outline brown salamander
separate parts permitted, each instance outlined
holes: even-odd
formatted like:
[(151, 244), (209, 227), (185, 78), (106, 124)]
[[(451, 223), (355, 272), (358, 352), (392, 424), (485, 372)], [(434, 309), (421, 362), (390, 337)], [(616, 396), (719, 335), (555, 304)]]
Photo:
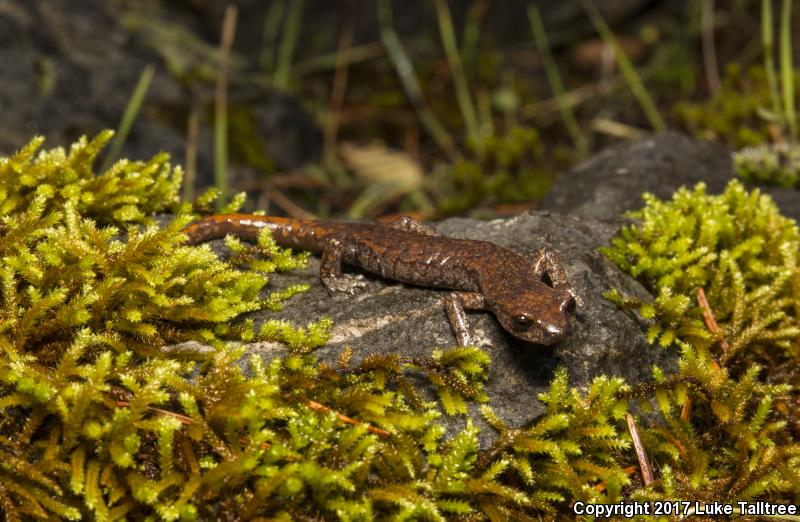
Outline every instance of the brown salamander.
[(543, 249), (530, 261), (519, 254), (489, 242), (449, 238), (441, 235), (430, 225), (405, 216), (387, 224), (352, 223), (315, 220), (303, 220), (242, 214), (225, 214), (208, 217), (184, 229), (192, 245), (229, 234), (244, 238), (256, 238), (261, 229), (268, 228), (279, 245), (321, 253), (320, 277), (329, 292), (352, 292), (366, 281), (342, 272), (342, 263), (354, 265), (381, 277), (415, 285), (456, 290), (445, 298), (445, 305), (452, 328), (460, 345), (469, 345), (469, 338), (464, 309), (491, 310), (505, 329), (514, 336), (529, 342), (550, 345), (571, 333), (570, 317), (575, 307), (576, 298), (560, 262), (551, 250)]

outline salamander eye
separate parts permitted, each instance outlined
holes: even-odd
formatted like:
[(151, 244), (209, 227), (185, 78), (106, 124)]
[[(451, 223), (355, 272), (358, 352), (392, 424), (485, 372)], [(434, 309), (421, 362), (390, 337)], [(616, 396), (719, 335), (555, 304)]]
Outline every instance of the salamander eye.
[(525, 316), (521, 315), (519, 316), (514, 316), (512, 319), (512, 325), (514, 330), (520, 331), (524, 331), (529, 329), (532, 324), (532, 320)]

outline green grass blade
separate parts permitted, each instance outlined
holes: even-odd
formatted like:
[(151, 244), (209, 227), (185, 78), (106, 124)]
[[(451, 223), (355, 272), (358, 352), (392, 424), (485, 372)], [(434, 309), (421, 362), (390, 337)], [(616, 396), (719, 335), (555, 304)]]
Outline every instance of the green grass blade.
[(652, 127), (656, 131), (664, 131), (666, 126), (659, 112), (634, 67), (622, 49), (605, 21), (590, 0), (582, 0), (581, 4), (606, 45), (612, 48), (617, 63), (621, 72), (633, 94), (639, 103)]
[(482, 157), (482, 150), (477, 113), (469, 91), (468, 83), (464, 72), (457, 44), (451, 16), (446, 0), (433, 0), (436, 8), (440, 34), (445, 52), (452, 74), (456, 97), (468, 136), (476, 148), (478, 155)]
[(447, 154), (450, 159), (454, 159), (459, 156), (451, 138), (439, 120), (430, 110), (425, 102), (419, 82), (414, 71), (413, 66), (392, 26), (391, 0), (379, 0), (377, 8), (380, 33), (381, 40), (391, 63), (396, 72), (407, 97), (416, 110), (420, 123), (443, 151)]
[[(320, 73), (335, 69), (340, 58), (338, 50), (337, 52), (328, 53), (300, 61), (294, 64), (293, 68), (295, 72), (295, 76), (299, 78), (305, 75)], [(378, 42), (372, 42), (362, 45), (354, 46), (349, 49), (344, 65), (351, 66), (358, 63), (384, 57), (385, 51), (382, 43)]]
[(277, 0), (270, 3), (265, 20), (262, 32), (262, 46), (259, 58), (259, 64), (262, 70), (268, 74), (273, 72), (274, 64), (276, 53), (276, 45), (280, 31), (280, 24), (286, 9), (286, 4), (287, 0)]
[(797, 133), (797, 125), (795, 109), (794, 71), (792, 53), (791, 30), (791, 6), (792, 0), (784, 0), (783, 4), (780, 35), (780, 54), (781, 70), (780, 70), (783, 95), (783, 101), (785, 118), (789, 128), (790, 136), (792, 142), (796, 141)]
[(565, 91), (563, 83), (556, 64), (550, 51), (546, 33), (538, 8), (531, 3), (528, 8), (528, 14), (531, 26), (550, 86), (557, 100), (559, 109), (566, 128), (571, 137), (580, 157), (585, 157), (588, 149), (586, 141), (581, 131), (571, 105), (567, 103), (564, 97)]
[(774, 60), (773, 58), (774, 48), (773, 20), (772, 9), (772, 0), (762, 0), (762, 43), (764, 58), (764, 66), (772, 103), (772, 110), (775, 117), (779, 117), (782, 113)]
[(299, 35), (304, 4), (304, 0), (295, 0), (290, 3), (286, 19), (286, 24), (278, 52), (277, 62), (273, 82), (274, 87), (284, 91), (288, 90), (291, 74), (292, 60)]
[(100, 172), (107, 170), (118, 156), (137, 117), (152, 80), (155, 73), (155, 66), (149, 64), (143, 71), (127, 104), (114, 138), (110, 146), (108, 154), (106, 155), (101, 167)]
[(480, 39), (481, 23), (492, 0), (473, 0), (465, 18), (465, 22), (463, 31), (461, 52), (462, 62), (470, 72), (474, 72), (474, 67), (478, 52), (478, 44)]
[(229, 183), (227, 170), (228, 162), (228, 134), (227, 101), (228, 73), (231, 51), (236, 29), (237, 8), (229, 5), (225, 11), (220, 49), (220, 59), (215, 96), (214, 149), (214, 174), (215, 184), (221, 194), (217, 202), (218, 207), (224, 205), (229, 191)]

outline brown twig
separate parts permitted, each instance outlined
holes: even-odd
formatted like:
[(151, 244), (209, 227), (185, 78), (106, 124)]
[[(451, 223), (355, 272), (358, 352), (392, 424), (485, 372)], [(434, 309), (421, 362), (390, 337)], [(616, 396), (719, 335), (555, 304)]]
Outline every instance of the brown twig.
[[(158, 408), (147, 406), (146, 409), (154, 413), (175, 418), (185, 425), (189, 425), (193, 424), (193, 419), (187, 416), (181, 414)], [(127, 407), (130, 405), (129, 401), (117, 400), (113, 401), (114, 406), (119, 407)]]
[(327, 161), (333, 159), (340, 120), (340, 115), (344, 101), (348, 77), (349, 55), (353, 40), (355, 13), (353, 0), (348, 0), (346, 9), (343, 13), (343, 25), (339, 38), (335, 73), (331, 92), (330, 105), (327, 124), (324, 133), (323, 158)]
[(183, 190), (183, 198), (190, 201), (194, 195), (194, 190), (196, 182), (197, 170), (197, 147), (199, 131), (199, 121), (198, 112), (196, 107), (192, 107), (187, 120), (187, 139), (185, 155), (185, 174)]
[[(725, 355), (729, 350), (729, 346), (722, 331), (717, 323), (703, 288), (699, 287), (696, 292), (697, 294), (697, 301), (703, 312), (703, 316), (707, 329), (719, 338), (720, 347)], [(692, 405), (691, 398), (687, 396), (682, 408), (680, 418), (684, 421), (688, 421), (690, 417)], [(712, 358), (712, 363), (714, 370), (719, 371), (721, 368), (716, 359)]]
[[(349, 417), (334, 411), (328, 407), (321, 404), (315, 401), (309, 400), (305, 403), (309, 408), (319, 413), (328, 413), (333, 411), (339, 420), (347, 424), (355, 426), (362, 424), (362, 422)], [(193, 424), (193, 419), (187, 416), (181, 414), (155, 407), (147, 406), (147, 410), (160, 415), (170, 416), (179, 420), (182, 424), (187, 425)], [(388, 431), (366, 424), (367, 430), (382, 437), (388, 437), (391, 435)], [(112, 404), (116, 407), (126, 407), (130, 406), (129, 401), (119, 400), (111, 400)], [(268, 447), (269, 443), (262, 443)]]
[(719, 337), (720, 348), (722, 349), (723, 353), (727, 353), (729, 350), (729, 346), (725, 338), (723, 333), (715, 319), (714, 315), (703, 288), (699, 287), (696, 291), (698, 304), (703, 311), (703, 316), (706, 326), (710, 332)]
[[(327, 413), (333, 411), (328, 407), (314, 401), (309, 400), (306, 404), (312, 410), (322, 413)], [(362, 424), (362, 422), (356, 420), (334, 411), (335, 414), (339, 420), (347, 424), (356, 426)], [(386, 431), (367, 424), (366, 426), (368, 431), (383, 437), (389, 437), (390, 433)]]
[(690, 397), (687, 397), (682, 407), (680, 417), (681, 421), (688, 421), (691, 415), (692, 405), (692, 401)]
[(627, 414), (626, 417), (628, 428), (632, 438), (635, 451), (641, 471), (643, 480), (646, 487), (650, 485), (654, 482), (654, 478), (651, 465), (648, 458), (636, 426), (634, 417), (630, 414)]

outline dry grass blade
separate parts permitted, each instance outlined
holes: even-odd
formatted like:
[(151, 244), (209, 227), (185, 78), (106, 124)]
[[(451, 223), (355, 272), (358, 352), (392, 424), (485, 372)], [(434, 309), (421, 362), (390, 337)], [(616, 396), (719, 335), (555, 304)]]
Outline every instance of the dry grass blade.
[(596, 118), (591, 121), (591, 126), (594, 131), (621, 139), (632, 140), (636, 140), (643, 139), (647, 134), (645, 131), (629, 125), (603, 118)]
[(349, 213), (350, 217), (361, 217), (371, 209), (387, 201), (418, 190), (422, 187), (423, 179), (422, 167), (406, 153), (389, 149), (381, 145), (358, 146), (344, 142), (339, 148), (339, 153), (344, 164), (352, 170), (366, 188), (353, 204)]
[(651, 485), (654, 481), (653, 471), (637, 428), (635, 422), (635, 420), (631, 414), (626, 414), (626, 418), (629, 431), (631, 435), (635, 451), (641, 470), (643, 481), (646, 487)]
[(197, 175), (197, 147), (199, 132), (199, 118), (197, 108), (193, 107), (187, 119), (187, 141), (185, 155), (185, 175), (182, 195), (184, 200), (191, 200), (194, 195), (194, 191)]

